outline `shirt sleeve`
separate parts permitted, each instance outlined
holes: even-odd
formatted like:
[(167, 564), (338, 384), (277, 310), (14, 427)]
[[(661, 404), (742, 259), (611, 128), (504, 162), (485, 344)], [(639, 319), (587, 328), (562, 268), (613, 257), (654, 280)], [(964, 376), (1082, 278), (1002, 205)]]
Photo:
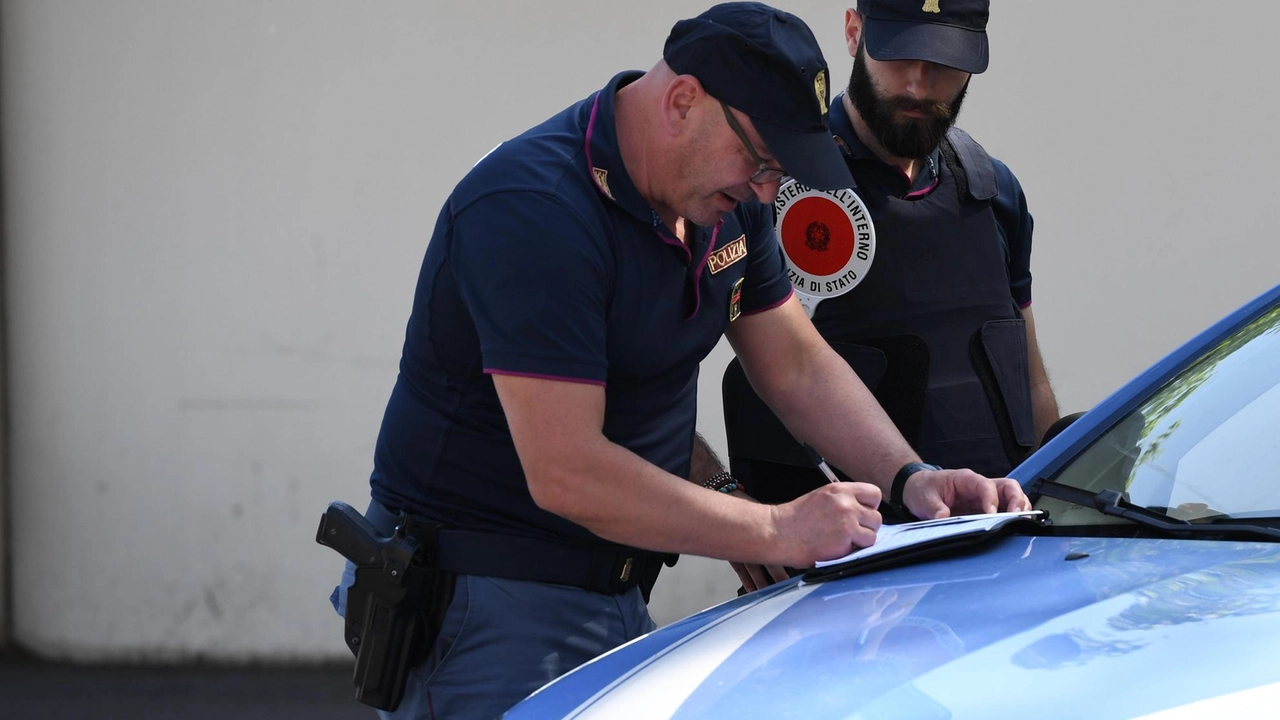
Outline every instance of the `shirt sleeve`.
[(484, 372), (604, 384), (608, 370), (606, 319), (610, 280), (605, 239), (600, 232), (590, 232), (585, 221), (559, 198), (540, 192), (512, 191), (492, 194), (471, 203), (455, 215), (449, 249), (456, 284), (476, 327)]
[(1030, 260), (1032, 246), (1033, 222), (1022, 187), (1011, 171), (1002, 161), (992, 158), (997, 177), (998, 195), (992, 203), (998, 226), (1004, 238), (1009, 275), (1011, 296), (1021, 308), (1028, 307), (1032, 302)]
[(743, 224), (748, 241), (747, 266), (744, 278), (741, 308), (743, 314), (752, 314), (767, 310), (779, 305), (792, 295), (792, 287), (787, 275), (785, 263), (773, 225), (773, 215), (771, 206), (753, 204), (743, 208), (739, 215)]

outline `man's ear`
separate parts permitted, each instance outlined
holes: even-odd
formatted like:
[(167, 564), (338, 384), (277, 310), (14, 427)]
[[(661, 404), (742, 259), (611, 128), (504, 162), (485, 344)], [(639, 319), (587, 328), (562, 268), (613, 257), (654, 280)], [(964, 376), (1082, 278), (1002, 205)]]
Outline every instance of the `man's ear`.
[(690, 117), (698, 103), (706, 97), (706, 93), (697, 78), (691, 75), (678, 75), (672, 79), (663, 95), (662, 110), (665, 130), (673, 136), (683, 133), (689, 125)]
[(860, 14), (855, 10), (849, 7), (845, 14), (845, 28), (846, 40), (848, 51), (851, 57), (856, 57), (858, 45), (860, 40), (863, 26), (863, 20)]

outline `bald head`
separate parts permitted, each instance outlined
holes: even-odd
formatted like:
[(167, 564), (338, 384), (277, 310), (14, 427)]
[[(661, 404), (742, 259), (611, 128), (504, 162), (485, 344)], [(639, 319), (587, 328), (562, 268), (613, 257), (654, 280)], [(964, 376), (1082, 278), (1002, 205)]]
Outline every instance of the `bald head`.
[(664, 62), (659, 62), (647, 73), (618, 92), (616, 110), (617, 133), (623, 160), (635, 186), (669, 227), (675, 227), (676, 217), (685, 218), (699, 225), (711, 226), (739, 203), (753, 201), (772, 202), (778, 183), (756, 186), (749, 181), (759, 167), (751, 152), (770, 162), (774, 158), (746, 116), (733, 110), (752, 148), (748, 149), (728, 125), (720, 100), (709, 95), (695, 76), (677, 74)]

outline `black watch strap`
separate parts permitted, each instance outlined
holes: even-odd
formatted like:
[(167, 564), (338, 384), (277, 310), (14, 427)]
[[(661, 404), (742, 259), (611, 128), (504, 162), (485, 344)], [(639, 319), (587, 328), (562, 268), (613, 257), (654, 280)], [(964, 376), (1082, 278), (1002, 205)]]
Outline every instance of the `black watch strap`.
[(917, 472), (925, 470), (934, 471), (943, 469), (939, 466), (922, 462), (913, 462), (905, 465), (898, 471), (894, 478), (890, 489), (889, 502), (891, 506), (902, 512), (908, 517), (914, 516), (906, 506), (903, 500), (903, 496), (905, 485), (909, 478)]

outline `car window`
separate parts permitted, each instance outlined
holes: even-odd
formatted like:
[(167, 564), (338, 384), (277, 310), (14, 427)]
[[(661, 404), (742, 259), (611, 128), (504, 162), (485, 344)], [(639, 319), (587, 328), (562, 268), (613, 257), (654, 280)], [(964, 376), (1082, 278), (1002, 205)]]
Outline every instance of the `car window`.
[(1236, 517), (1280, 516), (1280, 308), (1274, 308), (1218, 344), (1120, 421), (1055, 475), (1057, 482), (1096, 491), (1108, 489), (1125, 491), (1135, 504), (1164, 510), (1172, 516), (1191, 520), (1224, 514)]

